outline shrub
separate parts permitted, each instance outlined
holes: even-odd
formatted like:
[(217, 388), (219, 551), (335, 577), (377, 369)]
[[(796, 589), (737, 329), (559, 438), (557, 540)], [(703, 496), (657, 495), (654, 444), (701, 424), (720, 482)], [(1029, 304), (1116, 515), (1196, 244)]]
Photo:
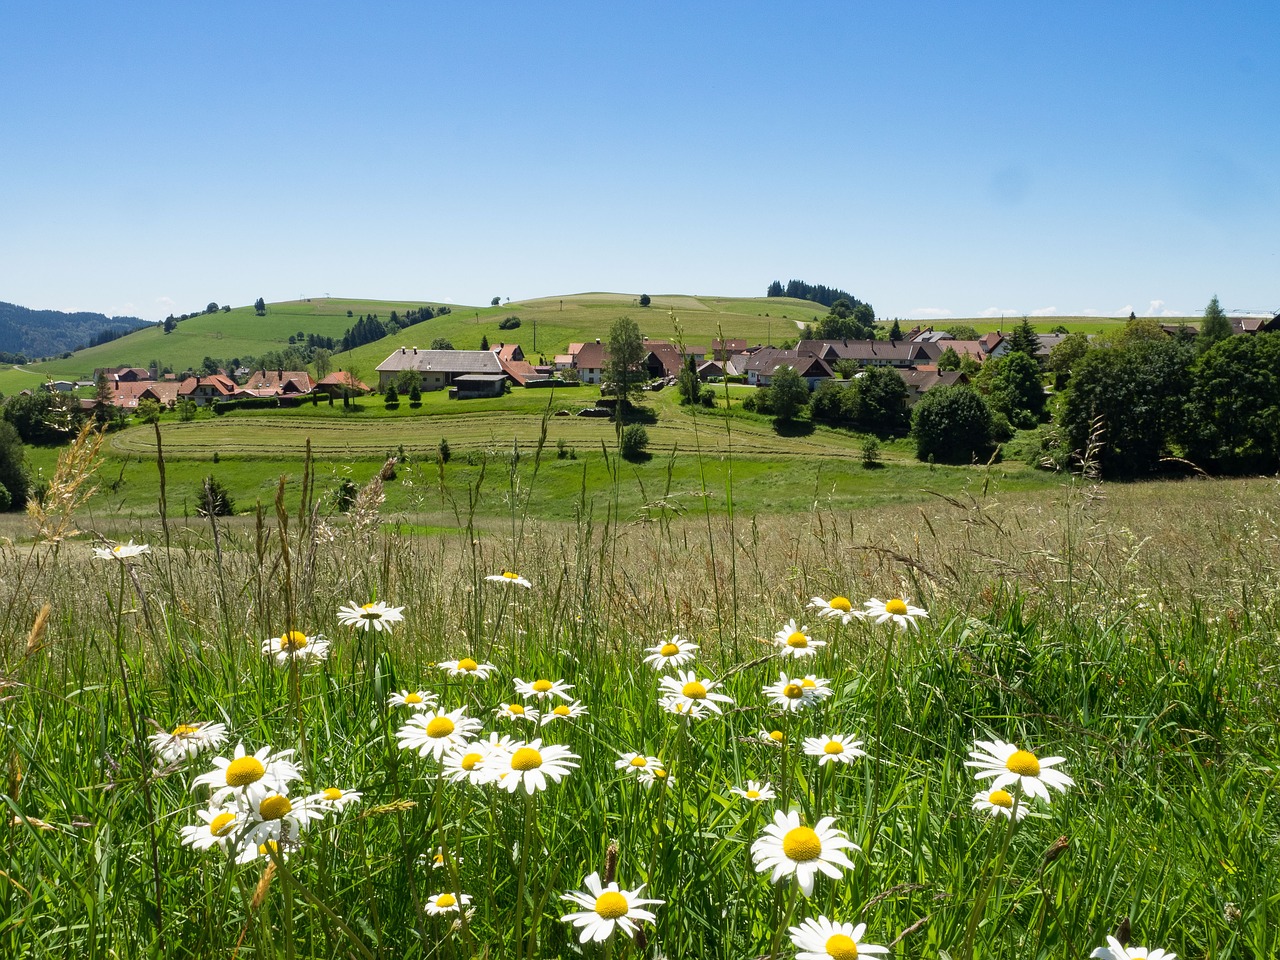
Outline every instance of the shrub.
[(351, 508), (358, 493), (359, 488), (350, 478), (342, 480), (329, 496), (335, 510), (345, 513)]
[(441, 463), (448, 463), (451, 457), (451, 453), (449, 444), (446, 438), (442, 437), (439, 443), (437, 452), (438, 458)]
[(640, 424), (630, 424), (622, 432), (620, 444), (620, 454), (625, 459), (634, 461), (643, 459), (647, 454), (649, 439), (644, 426)]
[(964, 386), (946, 386), (933, 388), (923, 396), (913, 411), (913, 430), (916, 439), (918, 460), (945, 463), (967, 463), (977, 457), (986, 459), (992, 444), (992, 419), (990, 409), (976, 392)]
[(867, 469), (871, 469), (879, 466), (879, 453), (880, 445), (878, 439), (873, 436), (867, 436), (863, 441), (860, 448), (862, 466)]
[(385, 395), (385, 406), (389, 409), (394, 409), (399, 407), (399, 396), (395, 384), (392, 383), (388, 385)]
[(510, 316), (499, 322), (498, 326), (500, 330), (512, 330), (521, 327), (521, 319), (517, 316)]
[(216, 516), (230, 516), (234, 514), (234, 502), (224, 485), (213, 475), (204, 477), (197, 499), (198, 505), (197, 512), (201, 517)]

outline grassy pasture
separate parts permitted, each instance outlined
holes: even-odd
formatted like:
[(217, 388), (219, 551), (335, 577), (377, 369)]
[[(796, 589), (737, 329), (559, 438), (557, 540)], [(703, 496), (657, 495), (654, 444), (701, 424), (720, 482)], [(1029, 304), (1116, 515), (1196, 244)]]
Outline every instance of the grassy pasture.
[[(1280, 536), (1274, 480), (1063, 488), (1048, 496), (1002, 489), (852, 511), (818, 502), (780, 519), (693, 513), (641, 525), (608, 510), (546, 523), (517, 484), (506, 526), (407, 523), (388, 507), (312, 525), (305, 512), (219, 526), (173, 519), (167, 536), (156, 521), (79, 513), (85, 531), (154, 544), (132, 568), (92, 558), (83, 540), (5, 546), (0, 658), (4, 676), (6, 860), (0, 882), (0, 950), (19, 957), (699, 957), (795, 957), (785, 928), (816, 915), (867, 925), (864, 942), (892, 945), (892, 957), (1084, 958), (1127, 916), (1134, 943), (1176, 951), (1182, 960), (1272, 957), (1280, 950), (1277, 694)], [(206, 801), (190, 782), (237, 743), (298, 751), (294, 801), (330, 785), (363, 792), (359, 804), (310, 825), (284, 859), (232, 864), (219, 846), (201, 853), (181, 843)], [(440, 764), (398, 747), (408, 713), (386, 699), (400, 689), (425, 689), (498, 733), (571, 749), (579, 766), (535, 796), (440, 779)], [(1014, 826), (970, 809), (978, 784), (963, 763), (976, 740), (996, 737), (1056, 756), (1076, 784)], [(751, 848), (776, 810), (790, 807), (810, 826), (826, 815), (860, 847), (836, 879), (819, 876), (812, 897), (755, 870)], [(621, 887), (658, 900), (644, 939), (579, 947), (563, 896), (612, 862)], [(722, 715), (690, 722), (661, 708), (641, 648), (678, 634), (702, 645), (691, 667), (731, 698)], [(563, 679), (589, 712), (576, 720), (525, 728), (494, 716), (518, 677)], [(931, 614), (916, 630), (815, 620), (810, 596), (908, 596)], [(228, 724), (230, 743), (193, 761), (157, 767), (144, 740), (153, 728), (205, 718)], [(293, 625), (331, 639), (327, 660), (291, 671), (259, 653), (262, 641)], [(362, 636), (335, 623), (337, 604), (377, 596), (406, 609), (395, 633)], [(780, 711), (762, 692), (783, 671), (829, 678), (834, 695), (803, 712)], [(804, 661), (783, 660), (768, 641), (793, 616), (826, 645)], [(868, 756), (822, 767), (803, 751), (804, 737), (856, 737)], [(615, 762), (625, 750), (657, 757), (670, 776), (647, 789)], [(482, 684), (449, 679), (438, 663), (470, 654), (497, 667)], [(767, 780), (779, 799), (755, 806), (730, 789)], [(482, 578), (505, 568), (525, 574), (533, 590), (505, 589)], [(470, 896), (470, 915), (430, 913), (441, 894)], [(759, 729), (782, 731), (786, 750), (760, 742)], [(3, 533), (30, 540), (19, 518), (5, 518)], [(46, 600), (52, 612), (39, 632), (30, 628)], [(609, 479), (587, 494), (611, 500)]]

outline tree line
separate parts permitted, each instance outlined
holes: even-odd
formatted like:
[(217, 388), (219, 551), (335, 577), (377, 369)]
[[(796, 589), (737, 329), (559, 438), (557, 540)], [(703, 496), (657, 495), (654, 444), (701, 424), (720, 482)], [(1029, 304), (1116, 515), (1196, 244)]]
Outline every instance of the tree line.
[(845, 290), (818, 284), (814, 284), (792, 279), (784, 286), (781, 282), (776, 280), (769, 285), (766, 296), (770, 298), (783, 297), (813, 301), (830, 308), (839, 300), (848, 301), (854, 308), (863, 302)]

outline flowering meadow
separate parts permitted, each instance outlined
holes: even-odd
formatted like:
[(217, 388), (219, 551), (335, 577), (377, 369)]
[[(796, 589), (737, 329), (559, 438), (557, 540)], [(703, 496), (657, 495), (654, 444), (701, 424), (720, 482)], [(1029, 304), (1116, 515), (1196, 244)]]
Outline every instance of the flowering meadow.
[(516, 514), (508, 531), (474, 529), (460, 508), (458, 535), (402, 536), (383, 527), (373, 489), (346, 519), (277, 504), (228, 527), (154, 523), (78, 538), (46, 516), (3, 554), (5, 627), (0, 695), (6, 809), (0, 881), (0, 953), (17, 957), (746, 957), (1261, 958), (1280, 955), (1280, 750), (1276, 739), (1280, 535), (1267, 490), (1160, 520), (1182, 546), (1146, 539), (1083, 496), (1037, 507), (951, 502), (892, 531), (820, 512), (778, 520), (670, 519), (636, 526), (586, 502), (578, 524), (547, 528)]

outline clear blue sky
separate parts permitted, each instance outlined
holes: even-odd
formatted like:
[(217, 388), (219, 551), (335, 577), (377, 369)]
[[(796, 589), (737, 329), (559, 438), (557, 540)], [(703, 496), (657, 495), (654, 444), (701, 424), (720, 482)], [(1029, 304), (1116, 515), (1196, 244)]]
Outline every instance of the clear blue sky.
[(152, 319), (220, 304), (330, 295), (481, 302), (588, 291), (762, 295), (770, 280), (795, 278), (847, 288), (889, 318), (1036, 313), (1199, 313), (1215, 292), (1226, 309), (1280, 309), (1280, 76), (1280, 3), (528, 3), (7, 3), (0, 14), (0, 131), (0, 298), (33, 307), (131, 313)]

